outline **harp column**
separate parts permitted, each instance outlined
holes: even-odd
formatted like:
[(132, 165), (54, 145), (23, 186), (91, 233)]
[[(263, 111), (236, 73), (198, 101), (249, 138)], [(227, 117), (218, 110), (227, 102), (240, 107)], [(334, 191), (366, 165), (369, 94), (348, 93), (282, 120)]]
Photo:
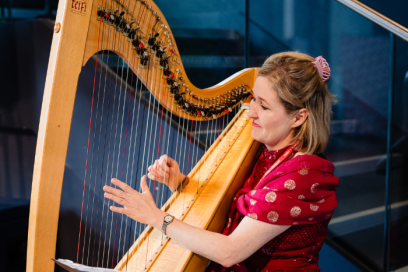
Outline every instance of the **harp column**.
[(36, 150), (31, 197), (29, 224), (27, 259), (27, 271), (54, 271), (54, 264), (52, 259), (55, 255), (57, 231), (61, 194), (68, 143), (78, 79), (81, 70), (87, 36), (88, 28), (84, 26), (89, 24), (93, 4), (93, 0), (59, 0), (56, 22), (61, 24), (59, 31), (54, 33), (50, 55), (44, 92)]

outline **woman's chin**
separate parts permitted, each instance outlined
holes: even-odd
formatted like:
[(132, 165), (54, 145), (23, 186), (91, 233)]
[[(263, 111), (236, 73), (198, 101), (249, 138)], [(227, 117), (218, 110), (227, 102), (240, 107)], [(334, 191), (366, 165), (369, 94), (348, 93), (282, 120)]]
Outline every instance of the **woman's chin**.
[(256, 132), (256, 128), (252, 128), (251, 135), (253, 139), (257, 141), (262, 143), (261, 139), (260, 141), (261, 137), (258, 136), (260, 135)]

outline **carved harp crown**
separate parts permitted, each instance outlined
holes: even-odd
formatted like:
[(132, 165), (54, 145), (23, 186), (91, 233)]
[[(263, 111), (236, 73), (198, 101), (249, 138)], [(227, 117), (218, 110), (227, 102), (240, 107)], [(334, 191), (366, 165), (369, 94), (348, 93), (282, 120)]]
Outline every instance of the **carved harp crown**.
[[(232, 112), (236, 114), (218, 137), (188, 173), (189, 182), (168, 198), (161, 208), (187, 223), (201, 228), (220, 232), (225, 225), (228, 211), (233, 196), (250, 172), (259, 146), (250, 136), (251, 126), (246, 109), (237, 109), (248, 98), (258, 72), (257, 68), (243, 70), (209, 89), (197, 89), (188, 79), (174, 38), (166, 20), (156, 4), (151, 1), (129, 0), (60, 0), (56, 20), (56, 25), (52, 43), (43, 100), (34, 169), (29, 224), (27, 263), (27, 271), (54, 271), (54, 264), (51, 260), (55, 255), (58, 220), (62, 186), (78, 79), (82, 68), (92, 56), (101, 52), (113, 52), (121, 58), (137, 77), (141, 86), (148, 90), (168, 113), (200, 124), (214, 120)], [(209, 261), (174, 243), (159, 231), (148, 226), (139, 233), (129, 248), (125, 250), (116, 262), (99, 261), (99, 266), (125, 271), (203, 271)], [(86, 224), (81, 223), (78, 236), (72, 238), (81, 241)], [(136, 98), (137, 88), (132, 88), (123, 94)], [(155, 160), (156, 154), (149, 159)], [(85, 167), (85, 185), (87, 176)]]

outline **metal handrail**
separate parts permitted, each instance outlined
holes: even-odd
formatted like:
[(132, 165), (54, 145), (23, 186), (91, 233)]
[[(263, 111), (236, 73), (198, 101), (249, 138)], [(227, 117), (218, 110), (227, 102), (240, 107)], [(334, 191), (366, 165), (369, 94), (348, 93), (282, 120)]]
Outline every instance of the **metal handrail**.
[(360, 14), (379, 25), (398, 36), (408, 42), (408, 29), (385, 16), (371, 8), (356, 0), (336, 0), (339, 2)]

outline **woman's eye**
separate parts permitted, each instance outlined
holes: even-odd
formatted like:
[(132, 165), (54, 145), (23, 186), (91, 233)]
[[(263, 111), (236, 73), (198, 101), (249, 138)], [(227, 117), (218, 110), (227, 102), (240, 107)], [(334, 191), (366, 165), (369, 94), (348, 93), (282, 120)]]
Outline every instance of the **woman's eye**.
[(268, 110), (269, 109), (264, 106), (262, 104), (261, 106), (264, 110)]

